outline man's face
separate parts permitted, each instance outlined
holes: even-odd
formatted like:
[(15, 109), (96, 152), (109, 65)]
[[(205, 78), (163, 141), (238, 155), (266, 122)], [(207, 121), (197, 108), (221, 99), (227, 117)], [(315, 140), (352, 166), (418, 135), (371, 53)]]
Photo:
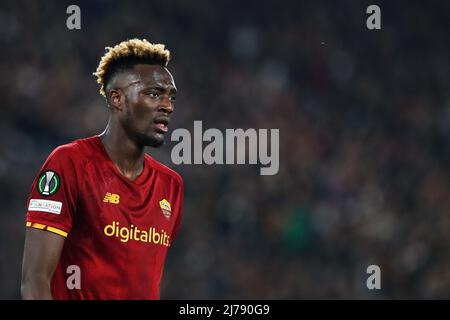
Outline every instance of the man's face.
[(123, 91), (124, 97), (124, 107), (119, 116), (120, 121), (128, 136), (140, 145), (145, 146), (160, 147), (164, 141), (164, 136), (167, 131), (171, 113), (173, 112), (176, 89), (173, 78), (169, 71), (162, 66), (141, 64), (134, 66), (133, 71), (128, 73), (125, 78)]

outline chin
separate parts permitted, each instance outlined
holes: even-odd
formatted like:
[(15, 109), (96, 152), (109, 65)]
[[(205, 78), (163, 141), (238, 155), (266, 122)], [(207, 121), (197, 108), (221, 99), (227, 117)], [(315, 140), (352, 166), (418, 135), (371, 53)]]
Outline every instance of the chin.
[(161, 136), (161, 138), (159, 134), (156, 136), (147, 136), (144, 138), (143, 145), (152, 147), (157, 148), (161, 147), (164, 143), (164, 136)]
[(161, 147), (164, 143), (164, 140), (157, 140), (159, 141), (154, 141), (151, 143), (146, 146), (148, 146), (152, 147), (157, 148)]

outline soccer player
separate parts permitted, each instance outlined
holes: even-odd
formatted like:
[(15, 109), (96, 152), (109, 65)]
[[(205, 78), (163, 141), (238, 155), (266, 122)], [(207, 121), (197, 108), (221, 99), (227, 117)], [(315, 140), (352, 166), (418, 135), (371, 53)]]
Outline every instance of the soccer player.
[(78, 140), (58, 147), (50, 154), (33, 183), (27, 205), (26, 232), (22, 272), (21, 294), (24, 299), (159, 299), (159, 289), (167, 251), (179, 230), (183, 197), (183, 182), (178, 174), (155, 160), (143, 151), (146, 146), (159, 147), (163, 144), (174, 105), (177, 90), (172, 76), (166, 67), (170, 58), (170, 52), (161, 44), (153, 44), (145, 40), (131, 39), (106, 50), (94, 75), (101, 86), (100, 93), (105, 96), (110, 113), (108, 124), (102, 134)]

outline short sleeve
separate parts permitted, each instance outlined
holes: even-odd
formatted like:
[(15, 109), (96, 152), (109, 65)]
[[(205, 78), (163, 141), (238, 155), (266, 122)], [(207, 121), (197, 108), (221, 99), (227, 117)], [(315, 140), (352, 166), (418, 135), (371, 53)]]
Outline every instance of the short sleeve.
[(27, 203), (27, 209), (26, 226), (48, 231), (67, 237), (72, 227), (72, 223), (76, 209), (76, 203), (78, 191), (76, 168), (74, 161), (76, 152), (73, 147), (66, 145), (57, 148), (51, 153), (40, 170), (32, 185), (30, 194)]

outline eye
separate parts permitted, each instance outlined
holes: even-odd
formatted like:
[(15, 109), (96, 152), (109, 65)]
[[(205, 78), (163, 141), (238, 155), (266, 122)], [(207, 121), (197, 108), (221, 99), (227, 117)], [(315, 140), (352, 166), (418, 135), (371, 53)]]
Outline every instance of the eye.
[(153, 98), (158, 98), (159, 97), (159, 93), (155, 92), (149, 92), (148, 95)]
[(174, 102), (176, 100), (176, 96), (169, 96), (169, 100), (172, 102)]

